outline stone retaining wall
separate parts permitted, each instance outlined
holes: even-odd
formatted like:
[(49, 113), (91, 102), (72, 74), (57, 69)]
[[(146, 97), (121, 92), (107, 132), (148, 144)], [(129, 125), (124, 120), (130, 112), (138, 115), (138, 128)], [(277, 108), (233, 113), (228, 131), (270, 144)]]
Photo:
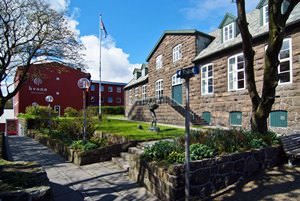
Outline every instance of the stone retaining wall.
[[(190, 163), (191, 180), (190, 181), (190, 194), (193, 199), (198, 200), (209, 198), (212, 193), (222, 189), (229, 185), (233, 184), (241, 179), (250, 177), (259, 171), (284, 163), (286, 158), (281, 147), (271, 147), (258, 150), (253, 150), (241, 153), (236, 153), (198, 161), (194, 161)], [(140, 161), (139, 156), (136, 156), (135, 159), (130, 162), (129, 176), (137, 181), (144, 186), (161, 200), (166, 200), (170, 201), (177, 200), (184, 200), (185, 195), (184, 190), (184, 165), (173, 165), (168, 168), (158, 167), (157, 164)]]

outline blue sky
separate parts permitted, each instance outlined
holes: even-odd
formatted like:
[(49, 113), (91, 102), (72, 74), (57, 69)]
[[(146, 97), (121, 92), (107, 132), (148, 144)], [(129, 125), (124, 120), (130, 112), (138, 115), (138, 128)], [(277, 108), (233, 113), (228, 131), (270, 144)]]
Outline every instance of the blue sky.
[[(89, 66), (88, 70), (92, 75), (92, 79), (98, 79), (99, 47), (99, 15), (102, 14), (104, 23), (108, 33), (108, 37), (103, 39), (102, 54), (102, 80), (111, 81), (128, 82), (132, 77), (132, 69), (143, 63), (163, 32), (164, 30), (193, 29), (208, 33), (218, 27), (226, 12), (236, 13), (236, 9), (235, 4), (228, 0), (135, 0), (49, 0), (52, 5), (58, 9), (67, 9), (71, 26), (78, 34), (80, 39), (86, 47), (85, 56), (87, 65)], [(247, 0), (247, 7), (248, 11), (254, 9), (259, 0)]]

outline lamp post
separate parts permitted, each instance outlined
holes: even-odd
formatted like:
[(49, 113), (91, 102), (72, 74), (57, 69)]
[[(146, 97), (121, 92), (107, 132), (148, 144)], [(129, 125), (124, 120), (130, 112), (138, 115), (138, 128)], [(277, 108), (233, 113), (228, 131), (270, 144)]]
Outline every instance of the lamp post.
[(86, 141), (86, 93), (88, 90), (90, 86), (90, 81), (86, 78), (80, 78), (77, 83), (78, 86), (81, 90), (82, 88), (83, 94), (83, 113), (84, 117), (83, 122), (83, 141)]
[(185, 113), (185, 162), (185, 200), (188, 201), (190, 200), (190, 121), (189, 102), (189, 82), (190, 78), (194, 76), (195, 74), (199, 74), (199, 67), (195, 66), (183, 69), (177, 71), (177, 78), (185, 79), (186, 100)]
[(50, 95), (49, 95), (45, 97), (45, 100), (48, 104), (49, 113), (48, 111), (49, 120), (48, 125), (49, 123), (49, 128), (51, 131), (51, 103), (53, 102), (54, 98)]

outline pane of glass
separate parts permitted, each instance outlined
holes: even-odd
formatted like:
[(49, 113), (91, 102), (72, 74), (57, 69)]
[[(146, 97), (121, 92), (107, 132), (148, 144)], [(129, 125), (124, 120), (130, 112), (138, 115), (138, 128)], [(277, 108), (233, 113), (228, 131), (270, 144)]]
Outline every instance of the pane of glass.
[(212, 69), (208, 71), (208, 77), (209, 77), (213, 76), (213, 72)]
[(239, 80), (238, 83), (238, 89), (244, 88), (244, 80)]
[(212, 65), (209, 65), (208, 67), (208, 71), (212, 71)]
[(282, 44), (281, 50), (285, 50), (290, 49), (289, 46), (289, 40), (284, 40)]
[(240, 62), (244, 61), (243, 55), (239, 55), (237, 58), (237, 61)]
[(289, 61), (284, 61), (286, 62), (282, 62), (280, 63), (279, 74), (281, 72), (290, 71), (290, 68)]
[(213, 86), (209, 86), (208, 89), (208, 93), (212, 93), (213, 91)]
[(229, 89), (232, 90), (233, 88), (233, 81), (230, 81), (229, 84)]
[(229, 64), (234, 64), (235, 62), (235, 58), (231, 58), (230, 60), (229, 58)]
[(232, 82), (233, 80), (233, 74), (231, 73), (229, 73), (229, 82)]
[(206, 67), (203, 67), (202, 69), (202, 73), (206, 72)]
[(213, 85), (213, 79), (208, 79), (208, 85)]
[(279, 78), (281, 84), (282, 83), (290, 82), (290, 73), (288, 72), (284, 73), (279, 74)]
[(238, 72), (238, 80), (244, 79), (244, 72), (242, 71), (240, 72)]
[(237, 68), (239, 69), (243, 69), (244, 67), (244, 62), (241, 62), (237, 64)]
[(281, 51), (280, 54), (279, 58), (282, 59), (289, 58), (290, 54), (290, 51), (288, 50), (283, 50), (285, 51)]

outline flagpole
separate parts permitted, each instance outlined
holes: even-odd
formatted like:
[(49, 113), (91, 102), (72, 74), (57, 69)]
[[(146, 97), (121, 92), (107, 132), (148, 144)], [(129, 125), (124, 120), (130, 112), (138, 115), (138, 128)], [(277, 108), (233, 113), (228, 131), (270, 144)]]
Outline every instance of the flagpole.
[(101, 50), (102, 46), (101, 48), (102, 44), (101, 46), (102, 38), (102, 29), (101, 24), (102, 20), (102, 16), (100, 13), (99, 22), (99, 47), (100, 47), (99, 54), (99, 117), (101, 120), (101, 103), (102, 105), (101, 96)]

